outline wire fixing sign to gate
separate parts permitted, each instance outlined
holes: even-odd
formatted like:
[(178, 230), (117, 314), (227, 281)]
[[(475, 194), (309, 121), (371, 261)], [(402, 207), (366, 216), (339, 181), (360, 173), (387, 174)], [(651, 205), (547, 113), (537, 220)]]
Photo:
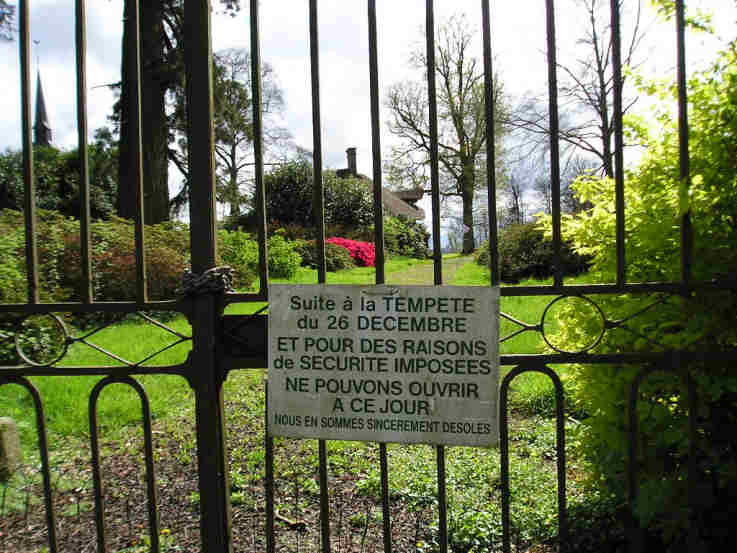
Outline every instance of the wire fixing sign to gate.
[(499, 355), (498, 346), (499, 288), (493, 287), (413, 286), (271, 285), (269, 289), (269, 388), (268, 421), (270, 434), (288, 437), (452, 445), (491, 446), (498, 441), (497, 407)]

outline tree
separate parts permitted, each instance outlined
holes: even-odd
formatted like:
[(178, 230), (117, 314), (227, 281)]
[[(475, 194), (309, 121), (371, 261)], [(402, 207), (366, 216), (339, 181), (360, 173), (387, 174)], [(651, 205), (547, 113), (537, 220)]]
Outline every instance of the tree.
[[(296, 160), (279, 166), (265, 176), (266, 198), (266, 207), (270, 222), (283, 225), (290, 224), (305, 227), (312, 227), (316, 225), (313, 207), (313, 168), (310, 162), (303, 160)], [(356, 177), (340, 178), (332, 171), (323, 171), (324, 191), (324, 205), (325, 221), (330, 224), (342, 225), (353, 228), (370, 226), (373, 222), (373, 202), (370, 181)]]
[[(586, 26), (582, 36), (577, 41), (581, 54), (573, 63), (558, 63), (560, 79), (558, 92), (559, 104), (569, 110), (561, 116), (559, 137), (563, 147), (573, 153), (595, 158), (602, 174), (613, 179), (615, 148), (613, 143), (614, 131), (613, 100), (615, 80), (612, 53), (613, 45), (609, 12), (610, 2), (603, 0), (576, 0)], [(526, 99), (512, 124), (543, 139), (551, 133), (546, 100), (539, 98)], [(631, 19), (631, 31), (623, 44), (621, 56), (623, 69), (636, 67), (636, 51), (643, 38), (641, 27), (641, 1), (637, 0)], [(636, 102), (636, 97), (623, 98), (622, 114), (626, 114)], [(626, 78), (623, 73), (620, 85), (624, 86)], [(618, 0), (620, 11), (624, 2)]]
[[(53, 147), (43, 146), (35, 146), (34, 151), (34, 165), (36, 180), (36, 204), (41, 209), (57, 211), (68, 217), (78, 218), (80, 214), (79, 193), (79, 158), (77, 150), (63, 151)], [(90, 210), (93, 218), (107, 218), (112, 215), (117, 191), (117, 148), (109, 129), (98, 129), (95, 133), (95, 139), (88, 147), (90, 195)], [(23, 210), (24, 184), (22, 162), (22, 152), (8, 150), (0, 156), (0, 209)]]
[[(436, 51), (439, 156), (441, 195), (445, 198), (461, 198), (464, 229), (463, 252), (470, 253), (474, 250), (473, 211), (475, 191), (484, 184), (482, 177), (485, 173), (486, 133), (483, 72), (478, 61), (470, 52), (474, 34), (464, 16), (454, 16), (439, 27)], [(396, 83), (390, 87), (385, 103), (390, 112), (389, 131), (400, 139), (402, 145), (392, 148), (391, 174), (394, 182), (409, 180), (415, 185), (427, 183), (431, 148), (426, 85), (418, 81), (408, 80)], [(495, 133), (500, 136), (502, 128), (499, 115), (502, 105), (501, 88), (496, 78), (493, 99), (497, 116)], [(410, 65), (419, 71), (427, 68), (425, 52), (417, 50), (410, 56)]]
[[(215, 157), (217, 166), (217, 200), (229, 206), (229, 216), (234, 217), (240, 216), (251, 197), (250, 189), (251, 175), (247, 168), (254, 165), (253, 152), (253, 134), (250, 57), (247, 51), (240, 49), (229, 49), (214, 54)], [(291, 137), (289, 131), (278, 125), (278, 118), (284, 108), (283, 92), (278, 85), (273, 68), (268, 64), (263, 64), (261, 74), (262, 90), (263, 136), (265, 152), (276, 151), (286, 144)], [(172, 206), (175, 211), (187, 204), (189, 194), (187, 157), (186, 122), (183, 98), (177, 104), (172, 117), (174, 132), (178, 138), (176, 147), (170, 147), (169, 156), (184, 177), (184, 186), (172, 200)]]
[[(167, 95), (183, 85), (183, 0), (147, 0), (140, 3), (141, 106), (141, 134), (143, 145), (143, 174), (145, 206), (144, 220), (148, 225), (168, 220), (170, 212), (169, 205), (168, 175), (170, 128), (170, 120), (167, 114)], [(132, 123), (135, 116), (132, 107), (132, 87), (136, 61), (132, 55), (136, 33), (131, 26), (133, 19), (130, 12), (134, 3), (126, 1), (124, 5), (124, 27), (122, 43), (120, 115), (120, 151), (119, 180), (121, 189), (118, 195), (117, 211), (121, 217), (134, 218), (136, 210), (136, 185), (133, 169), (135, 165), (135, 153), (131, 148), (136, 143)], [(219, 0), (225, 10), (233, 13), (240, 8), (240, 0)]]

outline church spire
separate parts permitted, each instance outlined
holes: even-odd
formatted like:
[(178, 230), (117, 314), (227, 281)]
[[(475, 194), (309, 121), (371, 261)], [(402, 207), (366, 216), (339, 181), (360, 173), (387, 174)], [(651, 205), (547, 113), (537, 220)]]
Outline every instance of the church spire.
[(37, 79), (36, 106), (34, 132), (34, 144), (38, 146), (51, 146), (52, 138), (52, 133), (47, 114), (39, 69)]

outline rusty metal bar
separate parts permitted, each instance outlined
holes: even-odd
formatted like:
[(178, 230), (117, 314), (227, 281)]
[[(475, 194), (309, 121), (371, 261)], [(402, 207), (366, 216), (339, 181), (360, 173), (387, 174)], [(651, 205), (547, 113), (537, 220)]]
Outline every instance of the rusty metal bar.
[(376, 255), (376, 283), (382, 285), (385, 281), (385, 254), (382, 195), (383, 191), (381, 153), (381, 137), (378, 70), (376, 6), (375, 0), (368, 0), (369, 65), (372, 145), (373, 175), (374, 235)]
[(135, 212), (136, 278), (136, 297), (138, 302), (144, 302), (148, 301), (146, 261), (145, 252), (144, 205), (142, 137), (141, 130), (141, 71), (140, 48), (140, 7), (139, 0), (132, 0), (126, 4), (127, 33), (133, 32), (133, 37), (127, 40), (124, 47), (128, 49), (128, 56), (132, 58), (133, 80), (127, 90), (130, 96), (131, 109), (132, 117), (130, 121), (131, 134), (134, 138), (132, 147), (132, 179), (135, 184), (136, 203)]
[(261, 294), (268, 296), (268, 270), (267, 227), (264, 179), (262, 97), (261, 66), (259, 2), (253, 1), (250, 5), (251, 70), (252, 99), (253, 117), (253, 137), (254, 159), (256, 208), (258, 224), (259, 262), (259, 289)]
[(267, 553), (274, 553), (275, 549), (274, 520), (275, 520), (274, 491), (274, 440), (269, 431), (268, 404), (268, 378), (265, 381), (265, 428), (264, 432), (265, 442), (265, 470), (264, 485), (266, 505), (266, 549)]
[(688, 551), (698, 551), (699, 548), (698, 527), (695, 520), (694, 514), (699, 503), (698, 467), (699, 459), (697, 449), (699, 438), (697, 414), (699, 404), (695, 380), (690, 375), (687, 369), (682, 377), (685, 382), (688, 394), (689, 432), (688, 465), (688, 503), (690, 510), (689, 515), (688, 538)]
[(80, 205), (80, 259), (84, 286), (81, 300), (87, 304), (93, 301), (91, 256), (90, 251), (90, 200), (89, 159), (87, 133), (88, 129), (87, 106), (86, 27), (86, 0), (76, 0), (75, 21), (77, 84), (77, 113), (78, 135), (79, 175)]
[(53, 506), (48, 448), (45, 419), (41, 397), (38, 391), (32, 383), (22, 376), (0, 376), (0, 387), (6, 384), (16, 384), (26, 389), (32, 398), (36, 420), (36, 427), (42, 474), (49, 549), (49, 553), (56, 553), (58, 549), (56, 533), (55, 515)]
[[(200, 525), (202, 550), (223, 553), (231, 552), (231, 516), (229, 470), (225, 449), (226, 434), (223, 401), (223, 384), (225, 377), (218, 354), (218, 327), (224, 303), (224, 294), (204, 294), (193, 297), (190, 318), (192, 325), (193, 347), (190, 357), (189, 373), (195, 394), (195, 403), (200, 504)], [(216, 265), (216, 207), (215, 203), (214, 114), (211, 33), (211, 4), (209, 0), (184, 0), (185, 71), (188, 127), (190, 184), (190, 225), (193, 272), (201, 274)]]
[(484, 67), (486, 141), (487, 185), (487, 201), (489, 232), (488, 242), (489, 248), (490, 285), (495, 286), (499, 285), (498, 239), (496, 205), (496, 193), (495, 134), (494, 129), (495, 125), (494, 86), (491, 47), (490, 8), (488, 0), (482, 0), (483, 53)]
[(320, 97), (319, 52), (319, 26), (317, 0), (310, 0), (309, 9), (310, 54), (311, 74), (313, 145), (313, 181), (314, 191), (313, 206), (317, 227), (318, 283), (326, 283), (325, 252), (325, 230), (322, 164), (323, 164), (322, 151)]
[(511, 382), (519, 375), (526, 372), (538, 372), (544, 374), (550, 378), (554, 385), (556, 397), (556, 442), (557, 476), (558, 522), (558, 543), (561, 551), (566, 551), (568, 547), (568, 536), (566, 486), (565, 422), (564, 409), (564, 396), (562, 382), (556, 373), (547, 366), (537, 368), (518, 366), (509, 372), (502, 381), (500, 388), (500, 449), (501, 467), (500, 471), (502, 491), (501, 495), (502, 503), (503, 553), (511, 553), (510, 502), (509, 449), (508, 406), (508, 393)]
[[(690, 185), (690, 166), (688, 126), (688, 96), (686, 78), (685, 43), (685, 9), (683, 0), (676, 0), (675, 4), (676, 10), (677, 56), (678, 119), (679, 143), (679, 173), (680, 179), (679, 186), (681, 202), (687, 202)], [(681, 278), (684, 285), (689, 285), (691, 278), (691, 272), (693, 240), (690, 211), (690, 206), (680, 205), (681, 212)]]
[[(621, 44), (620, 17), (620, 0), (611, 0), (611, 22), (613, 77), (613, 109), (615, 148), (614, 154), (615, 160), (615, 192), (616, 226), (617, 275), (616, 280), (618, 285), (624, 285), (626, 281), (625, 228), (624, 164), (623, 152), (624, 144), (623, 136), (622, 77)], [(608, 135), (604, 139), (609, 140)]]
[[(436, 85), (434, 0), (426, 0), (426, 44), (430, 146), (431, 185), (432, 193), (432, 227), (434, 271), (434, 285), (443, 285), (442, 268), (442, 249), (440, 229), (439, 155), (438, 144), (437, 103)], [(448, 549), (447, 518), (447, 500), (445, 474), (445, 447), (439, 444), (436, 448), (436, 465), (438, 484), (438, 522), (439, 534), (438, 538), (440, 553), (447, 553)]]
[(104, 517), (104, 496), (101, 472), (97, 416), (97, 404), (100, 394), (105, 387), (116, 383), (128, 385), (135, 390), (141, 400), (145, 455), (147, 495), (147, 506), (151, 551), (156, 553), (160, 550), (159, 537), (159, 524), (157, 506), (157, 497), (155, 481), (150, 404), (146, 393), (142, 386), (133, 378), (110, 376), (99, 381), (92, 390), (89, 401), (89, 417), (95, 505), (95, 516), (97, 531), (98, 552), (104, 552), (106, 543)]
[[(313, 135), (314, 213), (318, 228), (317, 251), (318, 259), (318, 282), (323, 285), (326, 281), (324, 200), (322, 168), (322, 151), (320, 101), (319, 48), (319, 24), (317, 0), (309, 0), (309, 20), (312, 108)], [(325, 440), (318, 440), (319, 475), (320, 495), (320, 519), (322, 552), (330, 553), (329, 488), (328, 490), (327, 445)]]
[(34, 304), (39, 302), (39, 279), (38, 254), (36, 230), (36, 217), (34, 159), (32, 136), (30, 80), (30, 17), (28, 0), (19, 0), (19, 42), (21, 77), (22, 135), (23, 149), (24, 204), (25, 236), (25, 249), (27, 273), (27, 295), (29, 303)]
[(434, 5), (433, 0), (426, 0), (426, 45), (429, 119), (430, 143), (430, 152), (432, 215), (433, 258), (434, 262), (434, 284), (442, 284), (442, 256), (440, 222), (439, 164), (437, 110), (435, 47), (434, 14)]
[(554, 282), (556, 286), (562, 286), (563, 280), (561, 257), (561, 246), (562, 242), (561, 231), (560, 186), (560, 171), (559, 126), (556, 43), (555, 28), (555, 10), (553, 0), (546, 0), (546, 23), (547, 45), (550, 136), (551, 195), (551, 202), (554, 260)]
[[(370, 80), (373, 171), (374, 236), (376, 251), (375, 281), (377, 285), (385, 284), (385, 260), (382, 189), (382, 178), (380, 128), (377, 40), (376, 0), (368, 0), (369, 66)], [(380, 443), (379, 448), (383, 533), (383, 545), (385, 553), (391, 553), (392, 549), (390, 495), (388, 476), (388, 456), (386, 443)]]

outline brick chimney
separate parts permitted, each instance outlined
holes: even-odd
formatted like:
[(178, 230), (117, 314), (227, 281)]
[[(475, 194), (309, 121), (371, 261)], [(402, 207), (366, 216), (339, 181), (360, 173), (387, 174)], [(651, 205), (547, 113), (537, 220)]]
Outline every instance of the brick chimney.
[(348, 171), (351, 176), (357, 176), (356, 147), (350, 147), (346, 149)]

